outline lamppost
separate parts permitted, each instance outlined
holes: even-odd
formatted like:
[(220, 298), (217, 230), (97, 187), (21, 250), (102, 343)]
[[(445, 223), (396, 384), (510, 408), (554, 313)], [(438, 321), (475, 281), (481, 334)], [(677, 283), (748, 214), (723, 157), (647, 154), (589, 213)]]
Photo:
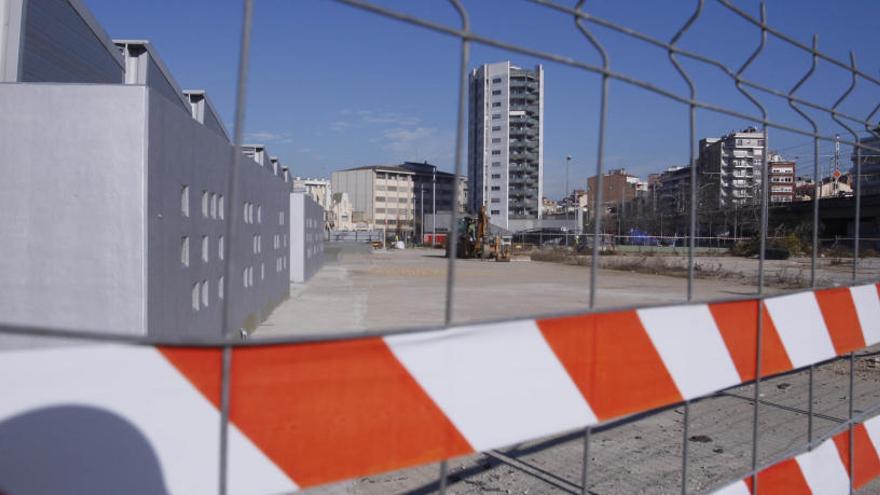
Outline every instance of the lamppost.
[(436, 166), (433, 166), (432, 171), (432, 194), (431, 192), (432, 200), (432, 247), (436, 247), (436, 213), (437, 215), (436, 206)]
[(419, 234), (420, 238), (419, 245), (424, 244), (424, 220), (425, 216), (424, 207), (424, 184), (420, 183), (421, 202), (420, 207), (420, 214), (421, 212), (419, 227)]
[(565, 187), (565, 194), (563, 198), (566, 202), (566, 221), (568, 218), (568, 214), (570, 209), (570, 205), (568, 203), (567, 198), (569, 194), (569, 165), (572, 158), (571, 155), (566, 155), (566, 164)]

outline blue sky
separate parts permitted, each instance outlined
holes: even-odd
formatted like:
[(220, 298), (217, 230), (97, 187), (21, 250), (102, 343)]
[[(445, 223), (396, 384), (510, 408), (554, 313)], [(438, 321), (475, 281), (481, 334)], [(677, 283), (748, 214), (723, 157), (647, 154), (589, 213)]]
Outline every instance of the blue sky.
[[(256, 3), (246, 127), (247, 141), (263, 142), (299, 176), (328, 176), (332, 170), (367, 164), (426, 160), (452, 171), (459, 53), (458, 40), (324, 0), (260, 0)], [(113, 38), (149, 38), (183, 88), (205, 88), (227, 124), (232, 122), (242, 3), (230, 0), (152, 1), (84, 0)], [(564, 157), (571, 154), (571, 185), (582, 185), (595, 168), (599, 77), (577, 69), (484, 46), (472, 45), (470, 66), (507, 59), (521, 66), (545, 65), (545, 194), (561, 197), (565, 173)], [(687, 107), (617, 81), (611, 81), (605, 165), (642, 175), (687, 162)], [(880, 1), (773, 0), (768, 7), (768, 22), (805, 43), (817, 32), (820, 49), (844, 60), (853, 48), (861, 69), (880, 78), (880, 53), (876, 50)], [(519, 0), (464, 0), (476, 33), (596, 64), (599, 59), (567, 15)], [(713, 0), (706, 0), (705, 12), (679, 44), (738, 68), (758, 43), (760, 32)], [(669, 39), (693, 11), (694, 1), (600, 0), (587, 2), (591, 13), (662, 39)], [(665, 52), (596, 26), (593, 30), (610, 54), (612, 68), (684, 95), (687, 89), (668, 61)], [(773, 88), (788, 89), (806, 72), (810, 62), (806, 55), (771, 37), (764, 52), (745, 75)], [(758, 114), (721, 73), (694, 62), (683, 63), (697, 83), (698, 99)], [(799, 94), (830, 106), (851, 82), (847, 73), (821, 61), (814, 77)], [(377, 1), (385, 5), (451, 25), (459, 25), (456, 13), (445, 0)], [(770, 145), (809, 170), (812, 166), (810, 138), (771, 129)], [(701, 110), (698, 114), (698, 137), (715, 136), (754, 123)], [(865, 117), (880, 100), (880, 88), (862, 81), (840, 110)], [(803, 128), (804, 124), (782, 99), (761, 95), (771, 119)], [(847, 133), (826, 117), (815, 113), (822, 133)], [(735, 1), (737, 6), (757, 15), (758, 1)], [(822, 154), (830, 153), (832, 144), (822, 144)], [(557, 0), (560, 4), (573, 5), (574, 0)]]

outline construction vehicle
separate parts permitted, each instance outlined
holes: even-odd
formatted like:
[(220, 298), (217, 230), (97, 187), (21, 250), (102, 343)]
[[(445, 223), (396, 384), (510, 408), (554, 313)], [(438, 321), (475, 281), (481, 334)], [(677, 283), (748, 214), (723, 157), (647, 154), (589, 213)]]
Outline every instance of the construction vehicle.
[[(494, 259), (498, 261), (510, 261), (511, 237), (500, 233), (493, 233), (485, 206), (482, 206), (476, 218), (472, 216), (464, 216), (458, 220), (456, 231), (457, 239), (457, 249), (456, 257), (463, 259)], [(446, 247), (446, 256), (449, 257), (449, 244), (447, 240)]]

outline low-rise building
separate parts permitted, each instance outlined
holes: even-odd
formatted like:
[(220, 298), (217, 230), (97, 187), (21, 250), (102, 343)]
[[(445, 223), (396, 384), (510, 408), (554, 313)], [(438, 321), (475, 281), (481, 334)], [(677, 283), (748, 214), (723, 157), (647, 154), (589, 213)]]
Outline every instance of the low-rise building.
[[(614, 169), (609, 171), (603, 176), (602, 185), (602, 201), (604, 205), (625, 203), (633, 200), (636, 198), (638, 186), (642, 182), (638, 177), (627, 173), (625, 169)], [(590, 198), (594, 198), (597, 192), (598, 176), (593, 176), (588, 179), (588, 193)]]
[(326, 211), (330, 209), (332, 198), (332, 189), (330, 180), (321, 178), (309, 178), (295, 177), (292, 182), (294, 191), (303, 191), (317, 203)]
[[(4, 232), (4, 254), (0, 259), (0, 313), (8, 324), (158, 336), (221, 336), (224, 302), (228, 303), (232, 328), (246, 328), (259, 322), (289, 291), (287, 240), (289, 231), (289, 182), (287, 174), (263, 162), (243, 157), (239, 169), (238, 197), (234, 206), (228, 197), (230, 172), (235, 158), (234, 149), (204, 91), (183, 92), (148, 41), (111, 41), (80, 1), (24, 2), (26, 9), (41, 7), (40, 17), (18, 8), (6, 22), (21, 29), (0, 30), (4, 37), (18, 33), (20, 39), (3, 39), (18, 51), (1, 51), (0, 130), (7, 154), (16, 159), (0, 161), (0, 231)], [(82, 19), (56, 31), (38, 23), (47, 18)], [(225, 238), (233, 207), (238, 213), (238, 237), (232, 242)], [(224, 271), (227, 256), (235, 271), (227, 281)], [(39, 40), (21, 33), (40, 32)], [(284, 239), (273, 247), (267, 239)]]
[(356, 228), (352, 215), (352, 206), (347, 193), (343, 192), (338, 192), (333, 194), (331, 202), (331, 208), (329, 212), (330, 230), (343, 231), (350, 231)]
[(793, 201), (795, 197), (796, 177), (796, 162), (784, 160), (780, 154), (770, 154), (768, 163), (769, 169), (768, 175), (769, 179), (769, 195), (770, 203), (789, 203)]
[(352, 217), (354, 222), (365, 224), (369, 230), (376, 229), (408, 235), (414, 234), (415, 212), (414, 172), (397, 165), (373, 165), (333, 172), (331, 176), (331, 186), (333, 191), (347, 193), (352, 205)]

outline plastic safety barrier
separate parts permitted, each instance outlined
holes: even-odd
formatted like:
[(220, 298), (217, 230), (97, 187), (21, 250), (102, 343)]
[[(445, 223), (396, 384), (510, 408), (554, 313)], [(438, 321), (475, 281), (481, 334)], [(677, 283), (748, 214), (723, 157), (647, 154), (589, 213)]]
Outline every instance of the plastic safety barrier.
[[(875, 417), (854, 426), (852, 434), (852, 471), (850, 467), (850, 442), (848, 429), (823, 442), (811, 450), (773, 465), (759, 472), (757, 478), (759, 492), (767, 494), (802, 494), (806, 495), (843, 494), (850, 494), (850, 474), (851, 472), (853, 489), (858, 490), (880, 475), (880, 417)], [(750, 477), (717, 490), (715, 495), (748, 495), (754, 492), (753, 487), (754, 480)]]
[[(763, 304), (761, 376), (768, 376), (817, 363), (880, 342), (880, 283), (742, 301), (684, 305), (465, 326), (414, 333), (323, 342), (238, 346), (232, 350), (228, 482), (231, 493), (277, 493), (436, 461), (572, 430), (702, 396), (755, 379), (759, 304)], [(80, 346), (0, 352), (0, 424), (46, 409), (70, 405), (85, 406), (117, 415), (146, 438), (159, 464), (164, 484), (174, 493), (216, 492), (218, 477), (222, 348), (165, 347), (90, 344)]]

